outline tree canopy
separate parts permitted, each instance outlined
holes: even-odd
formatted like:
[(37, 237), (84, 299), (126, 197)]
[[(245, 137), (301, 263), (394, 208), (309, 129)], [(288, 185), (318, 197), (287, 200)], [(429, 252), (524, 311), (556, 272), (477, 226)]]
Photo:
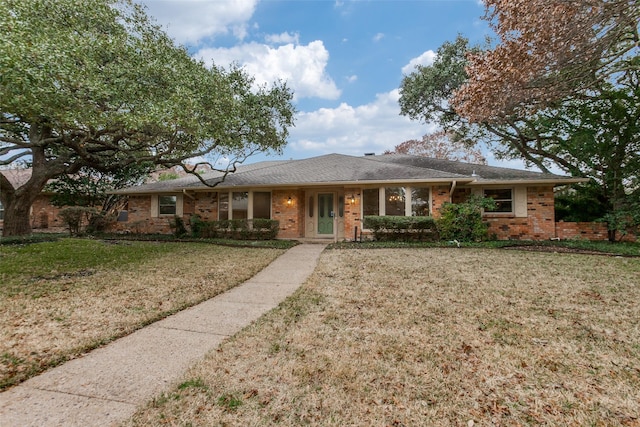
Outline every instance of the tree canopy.
[(4, 235), (28, 233), (28, 209), (48, 180), (61, 175), (74, 174), (86, 167), (102, 172), (111, 172), (130, 165), (150, 162), (161, 166), (186, 165), (187, 159), (223, 156), (230, 160), (230, 169), (253, 153), (272, 150), (279, 152), (286, 143), (288, 128), (293, 125), (292, 93), (284, 83), (276, 82), (269, 87), (256, 87), (252, 78), (236, 67), (225, 69), (218, 66), (207, 67), (190, 57), (186, 49), (177, 46), (146, 14), (143, 8), (128, 0), (0, 0), (0, 167), (23, 161), (32, 166), (31, 180), (15, 189), (4, 174), (0, 174), (0, 196), (5, 209)]
[[(587, 91), (555, 100), (553, 105), (527, 112), (527, 108), (514, 109), (508, 114), (502, 114), (499, 120), (475, 120), (464, 116), (452, 100), (458, 91), (475, 78), (466, 74), (474, 70), (466, 65), (470, 57), (481, 55), (479, 47), (468, 47), (468, 40), (459, 36), (454, 43), (446, 42), (438, 51), (438, 56), (431, 66), (421, 67), (404, 78), (400, 90), (401, 113), (426, 122), (434, 122), (454, 135), (453, 141), (485, 142), (498, 158), (520, 159), (545, 171), (558, 168), (574, 176), (591, 178), (592, 182), (588, 187), (589, 197), (595, 197), (602, 208), (601, 215), (621, 210), (628, 206), (635, 206), (633, 200), (640, 197), (638, 174), (640, 166), (640, 66), (630, 67), (617, 75), (615, 83), (604, 80)], [(478, 103), (482, 109), (482, 99), (477, 99)]]
[(486, 160), (483, 155), (480, 149), (474, 146), (468, 146), (463, 141), (454, 139), (448, 132), (441, 130), (426, 134), (419, 140), (409, 140), (396, 145), (392, 151), (388, 150), (383, 154), (408, 154), (418, 156), (480, 164), (486, 164)]
[(558, 100), (580, 97), (600, 88), (604, 82), (615, 84), (630, 71), (637, 70), (640, 65), (640, 3), (636, 0), (485, 0), (487, 19), (498, 37), (498, 43), (493, 49), (470, 54), (467, 69), (470, 79), (456, 92), (451, 100), (459, 114), (473, 121), (497, 121), (514, 114), (521, 115), (554, 106)]

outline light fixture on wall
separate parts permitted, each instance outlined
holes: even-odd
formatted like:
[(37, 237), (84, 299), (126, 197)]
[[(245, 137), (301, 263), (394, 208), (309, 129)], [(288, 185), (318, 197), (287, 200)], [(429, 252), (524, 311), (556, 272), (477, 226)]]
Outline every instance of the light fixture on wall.
[(350, 197), (350, 204), (353, 204), (351, 205), (355, 204), (356, 201), (355, 196), (353, 193)]
[(287, 201), (287, 206), (292, 206), (293, 201), (290, 195)]

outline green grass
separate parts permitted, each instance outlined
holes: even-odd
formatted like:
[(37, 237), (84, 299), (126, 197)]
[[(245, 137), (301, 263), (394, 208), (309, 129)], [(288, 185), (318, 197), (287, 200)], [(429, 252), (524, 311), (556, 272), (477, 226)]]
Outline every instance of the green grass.
[(145, 242), (108, 242), (96, 240), (65, 238), (55, 242), (48, 242), (17, 246), (5, 246), (0, 249), (0, 275), (2, 282), (0, 289), (6, 285), (17, 284), (25, 280), (40, 278), (58, 277), (62, 275), (72, 275), (98, 267), (107, 269), (132, 263), (136, 263), (154, 257), (170, 253), (173, 249), (167, 245)]

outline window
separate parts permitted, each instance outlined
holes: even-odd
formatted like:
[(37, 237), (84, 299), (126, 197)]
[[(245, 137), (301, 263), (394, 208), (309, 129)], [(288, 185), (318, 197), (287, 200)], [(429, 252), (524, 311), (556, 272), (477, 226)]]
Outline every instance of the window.
[(485, 189), (483, 194), (485, 198), (489, 198), (493, 199), (496, 205), (495, 209), (489, 210), (485, 210), (486, 212), (505, 213), (513, 213), (513, 194), (512, 189)]
[(314, 196), (310, 196), (309, 199), (309, 217), (312, 218), (313, 218), (314, 214)]
[(232, 219), (244, 219), (248, 218), (248, 192), (232, 192)]
[(158, 205), (159, 209), (158, 211), (160, 215), (176, 215), (177, 196), (158, 196)]
[(4, 220), (4, 207), (1, 201), (0, 203), (0, 220)]
[(229, 193), (223, 192), (219, 193), (218, 215), (218, 219), (221, 220), (228, 220), (229, 218)]
[(338, 214), (340, 218), (344, 217), (344, 207), (345, 201), (344, 196), (339, 196), (338, 203)]
[(411, 216), (430, 216), (429, 197), (429, 188), (411, 188)]
[(372, 189), (367, 189), (363, 190), (363, 216), (375, 216), (379, 215), (379, 188), (374, 188)]
[(253, 192), (253, 218), (258, 219), (271, 219), (271, 192)]
[(405, 216), (405, 189), (402, 187), (386, 187), (385, 190), (385, 215), (401, 216)]

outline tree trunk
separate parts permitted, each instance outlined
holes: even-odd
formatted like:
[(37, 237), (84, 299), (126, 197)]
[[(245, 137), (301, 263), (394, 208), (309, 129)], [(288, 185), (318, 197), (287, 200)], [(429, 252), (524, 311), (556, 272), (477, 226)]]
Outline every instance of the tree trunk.
[(5, 208), (3, 230), (3, 237), (30, 235), (31, 231), (30, 216), (30, 211), (32, 200), (28, 195), (24, 195), (21, 197), (9, 199)]

